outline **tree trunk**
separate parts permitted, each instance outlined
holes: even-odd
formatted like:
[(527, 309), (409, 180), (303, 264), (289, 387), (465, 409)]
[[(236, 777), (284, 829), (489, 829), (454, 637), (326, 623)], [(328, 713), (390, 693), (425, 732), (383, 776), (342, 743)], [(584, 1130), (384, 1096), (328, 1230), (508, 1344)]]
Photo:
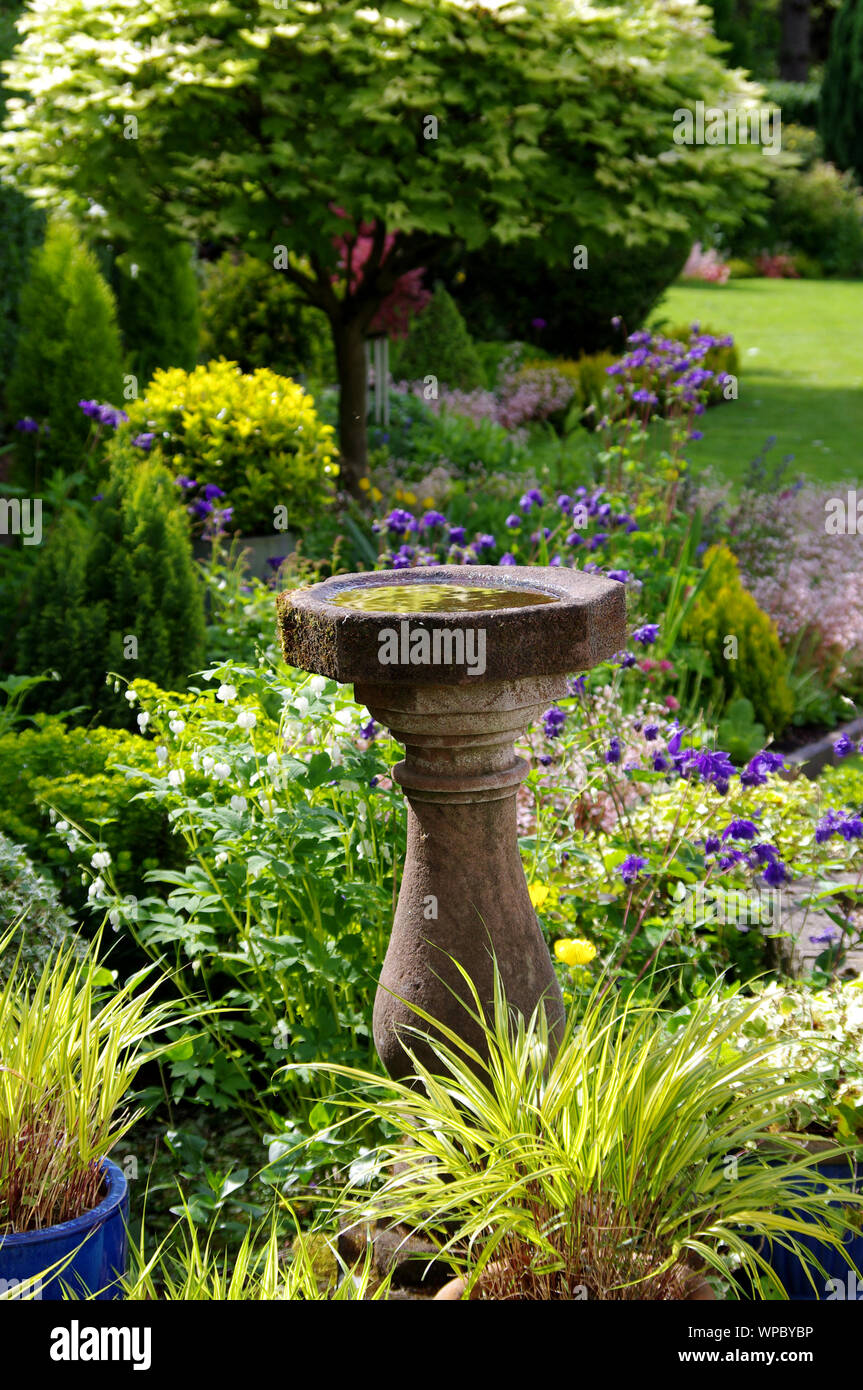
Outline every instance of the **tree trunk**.
[(339, 383), (339, 442), (341, 451), (339, 486), (355, 496), (361, 496), (359, 481), (368, 473), (367, 422), (367, 379), (364, 347), (365, 331), (362, 322), (356, 318), (346, 321), (332, 321), (332, 327)]
[(782, 0), (781, 19), (780, 77), (784, 80), (802, 82), (808, 80), (810, 57), (810, 18), (811, 0)]

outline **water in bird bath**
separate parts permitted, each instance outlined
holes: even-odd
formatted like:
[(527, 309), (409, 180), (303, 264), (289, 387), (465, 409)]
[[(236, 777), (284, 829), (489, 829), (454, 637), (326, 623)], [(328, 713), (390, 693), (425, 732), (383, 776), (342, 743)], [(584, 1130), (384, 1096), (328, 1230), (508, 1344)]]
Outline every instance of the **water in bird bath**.
[(334, 595), (330, 601), (336, 605), (367, 612), (404, 613), (419, 613), (442, 612), (451, 613), (488, 611), (519, 608), (557, 602), (555, 597), (546, 593), (518, 587), (486, 587), (477, 585), (435, 584), (410, 583), (406, 584), (379, 584), (345, 589)]

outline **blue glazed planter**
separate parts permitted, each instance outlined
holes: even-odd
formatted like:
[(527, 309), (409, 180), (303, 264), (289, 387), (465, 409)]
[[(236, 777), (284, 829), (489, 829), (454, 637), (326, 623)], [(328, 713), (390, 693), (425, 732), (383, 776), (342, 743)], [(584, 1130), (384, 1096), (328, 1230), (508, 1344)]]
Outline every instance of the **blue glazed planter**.
[[(792, 1252), (774, 1244), (771, 1250), (768, 1242), (751, 1242), (763, 1255), (782, 1282), (791, 1301), (822, 1301), (839, 1298), (855, 1298), (863, 1293), (863, 1281), (855, 1273), (851, 1260), (863, 1272), (863, 1233), (858, 1228), (849, 1226), (842, 1252), (812, 1237), (798, 1236), (799, 1243), (815, 1255), (825, 1270), (827, 1279), (837, 1281), (841, 1288), (822, 1287), (825, 1281), (816, 1269), (812, 1269), (815, 1291), (807, 1278), (803, 1264)], [(857, 1165), (852, 1171), (847, 1164), (822, 1163), (813, 1170), (812, 1189), (816, 1192), (826, 1190), (817, 1180), (818, 1173), (827, 1181), (848, 1180), (853, 1171), (855, 1192), (863, 1191), (863, 1167)], [(836, 1201), (828, 1204), (836, 1207)]]
[(71, 1255), (71, 1260), (45, 1279), (38, 1296), (44, 1300), (62, 1300), (65, 1284), (73, 1297), (86, 1298), (94, 1295), (98, 1301), (123, 1298), (117, 1278), (125, 1273), (127, 1252), (128, 1184), (122, 1169), (106, 1158), (103, 1163), (107, 1183), (107, 1193), (96, 1207), (78, 1218), (45, 1229), (0, 1237), (0, 1279), (8, 1293), (17, 1286), (8, 1281), (23, 1281), (40, 1274)]

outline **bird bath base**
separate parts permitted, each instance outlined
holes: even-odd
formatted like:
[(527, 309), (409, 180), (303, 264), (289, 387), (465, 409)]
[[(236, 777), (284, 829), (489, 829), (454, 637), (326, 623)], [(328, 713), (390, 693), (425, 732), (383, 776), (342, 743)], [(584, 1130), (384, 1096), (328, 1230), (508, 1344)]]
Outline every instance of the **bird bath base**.
[[(468, 973), (489, 1018), (493, 1001), (493, 957), (497, 963), (509, 1004), (527, 1018), (542, 1003), (554, 1038), (565, 1017), (561, 991), (527, 888), (517, 842), (516, 791), (528, 768), (514, 752), (513, 742), (550, 703), (566, 693), (566, 673), (585, 670), (617, 652), (625, 642), (625, 595), (621, 584), (566, 569), (510, 567), (504, 575), (492, 566), (445, 566), (427, 569), (346, 575), (279, 595), (278, 610), (284, 657), (292, 665), (354, 685), (355, 698), (405, 747), (405, 757), (392, 771), (408, 800), (407, 850), (395, 919), (374, 1008), (374, 1041), (389, 1075), (400, 1078), (413, 1071), (404, 1043), (427, 1065), (433, 1065), (433, 1053), (404, 1030), (427, 1026), (412, 1009), (417, 1006), (485, 1056), (482, 1033), (464, 1005), (475, 1008), (454, 960)], [(408, 585), (478, 587), (495, 591), (494, 607), (476, 608), (469, 599), (458, 608), (414, 608), (411, 601), (434, 602), (402, 592)], [(357, 590), (373, 591), (366, 606), (344, 601)], [(395, 588), (391, 608), (380, 607), (384, 586)]]

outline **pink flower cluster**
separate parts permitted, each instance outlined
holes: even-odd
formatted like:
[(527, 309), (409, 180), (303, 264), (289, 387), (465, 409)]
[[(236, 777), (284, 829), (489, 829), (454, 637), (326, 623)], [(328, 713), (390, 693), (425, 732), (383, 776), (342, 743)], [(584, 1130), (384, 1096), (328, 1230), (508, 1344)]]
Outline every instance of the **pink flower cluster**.
[[(863, 532), (858, 533), (853, 515), (845, 534), (831, 534), (826, 525), (830, 495), (811, 485), (770, 495), (748, 494), (742, 499), (740, 511), (731, 520), (731, 544), (740, 562), (742, 579), (762, 609), (774, 619), (785, 646), (802, 637), (814, 663), (828, 680), (863, 666)], [(844, 498), (843, 489), (836, 489), (836, 496)]]
[[(438, 399), (432, 399), (427, 404), (437, 412), (443, 407), (448, 411), (466, 417), (476, 424), (489, 420), (511, 432), (518, 431), (529, 422), (543, 420), (568, 406), (575, 393), (575, 387), (568, 377), (553, 366), (545, 367), (535, 366), (508, 372), (503, 369), (497, 393), (481, 388), (470, 391), (442, 389)], [(401, 383), (396, 389), (403, 390), (407, 384)], [(422, 388), (417, 384), (414, 388), (418, 393)]]
[(680, 277), (685, 280), (694, 280), (720, 284), (726, 284), (731, 274), (730, 266), (723, 261), (714, 248), (703, 250), (700, 241), (693, 245)]
[(503, 379), (498, 421), (508, 430), (515, 429), (531, 421), (540, 421), (567, 407), (575, 394), (575, 387), (570, 379), (552, 366), (542, 367), (537, 366), (522, 369), (514, 375)]

